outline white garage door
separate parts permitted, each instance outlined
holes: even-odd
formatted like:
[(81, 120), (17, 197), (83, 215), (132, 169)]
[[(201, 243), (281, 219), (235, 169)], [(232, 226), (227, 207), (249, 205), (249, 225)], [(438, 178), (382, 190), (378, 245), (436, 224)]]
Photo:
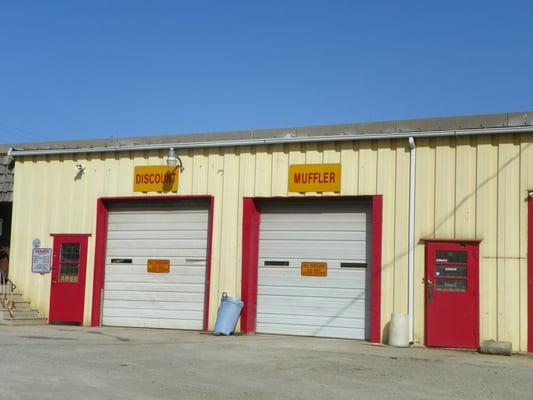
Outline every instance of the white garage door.
[[(371, 209), (368, 203), (348, 203), (339, 201), (314, 202), (261, 206), (257, 314), (257, 332), (268, 333), (363, 339), (369, 338), (370, 295), (369, 290), (370, 267)], [(323, 263), (311, 275), (302, 276), (301, 263)], [(326, 276), (313, 276), (325, 272), (323, 262), (327, 264)]]
[[(103, 307), (103, 325), (112, 326), (164, 328), (201, 330), (203, 328), (208, 230), (208, 211), (207, 204), (181, 201), (175, 203), (161, 202), (139, 205), (124, 203), (114, 205), (109, 211)], [(170, 260), (170, 269), (168, 273), (147, 272), (147, 259)]]

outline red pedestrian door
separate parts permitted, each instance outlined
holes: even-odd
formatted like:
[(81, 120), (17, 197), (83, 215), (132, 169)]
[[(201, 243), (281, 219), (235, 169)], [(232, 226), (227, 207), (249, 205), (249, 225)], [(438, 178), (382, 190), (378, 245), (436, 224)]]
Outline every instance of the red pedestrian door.
[(54, 241), (52, 267), (49, 323), (69, 323), (82, 324), (83, 320), (86, 267), (88, 235), (54, 235)]
[(479, 345), (479, 247), (477, 242), (460, 243), (456, 242), (427, 242), (426, 247), (426, 274), (425, 278), (426, 294), (426, 345), (433, 347), (446, 347), (472, 349), (477, 349)]

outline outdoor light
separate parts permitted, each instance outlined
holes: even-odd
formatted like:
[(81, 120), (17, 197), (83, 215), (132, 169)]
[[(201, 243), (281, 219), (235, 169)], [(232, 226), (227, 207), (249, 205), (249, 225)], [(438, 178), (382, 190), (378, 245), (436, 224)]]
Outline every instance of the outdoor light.
[(167, 165), (170, 167), (176, 167), (178, 160), (179, 162), (179, 167), (181, 174), (184, 170), (183, 164), (180, 158), (175, 155), (175, 152), (173, 147), (169, 147), (169, 152), (167, 158)]

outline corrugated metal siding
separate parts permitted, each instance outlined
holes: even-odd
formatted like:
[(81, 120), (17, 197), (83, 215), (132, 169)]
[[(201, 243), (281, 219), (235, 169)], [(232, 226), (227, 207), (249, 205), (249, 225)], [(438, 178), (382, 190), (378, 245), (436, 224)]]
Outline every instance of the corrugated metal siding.
[[(417, 153), (415, 281), (415, 341), (424, 343), (424, 296), (421, 281), (424, 274), (424, 245), (418, 240), (425, 237), (458, 238), (468, 235), (483, 239), (480, 249), (480, 320), (481, 339), (511, 340), (515, 350), (526, 350), (526, 298), (527, 188), (533, 188), (533, 134), (487, 137), (421, 139), (417, 141)], [(407, 313), (407, 240), (409, 151), (407, 141), (385, 140), (318, 144), (300, 144), (196, 150), (178, 153), (185, 166), (178, 194), (209, 194), (215, 197), (213, 231), (210, 326), (214, 325), (220, 295), (223, 291), (240, 296), (242, 196), (287, 196), (287, 170), (290, 163), (343, 162), (341, 195), (383, 194), (383, 224), (382, 327), (388, 322), (392, 311)], [(132, 166), (147, 164), (160, 165), (166, 155), (166, 151), (147, 151), (137, 153), (97, 154), (75, 157), (26, 158), (17, 163), (13, 211), (12, 266), (15, 281), (42, 312), (47, 313), (49, 297), (49, 276), (32, 275), (29, 271), (32, 238), (39, 237), (45, 246), (51, 246), (50, 232), (92, 232), (89, 244), (85, 322), (89, 324), (93, 274), (96, 199), (101, 196), (132, 195)], [(88, 167), (81, 179), (75, 180), (74, 165), (79, 162)]]

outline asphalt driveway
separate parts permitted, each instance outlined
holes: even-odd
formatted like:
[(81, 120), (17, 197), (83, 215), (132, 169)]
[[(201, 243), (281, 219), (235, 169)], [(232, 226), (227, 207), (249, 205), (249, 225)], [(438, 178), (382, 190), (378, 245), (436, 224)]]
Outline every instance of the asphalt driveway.
[(0, 399), (282, 399), (533, 399), (533, 357), (521, 355), (509, 357), (480, 355), (468, 352), (419, 348), (401, 349), (374, 345), (359, 341), (265, 335), (221, 337), (195, 332), (143, 329), (58, 327), (54, 326), (0, 327), (0, 334)]

